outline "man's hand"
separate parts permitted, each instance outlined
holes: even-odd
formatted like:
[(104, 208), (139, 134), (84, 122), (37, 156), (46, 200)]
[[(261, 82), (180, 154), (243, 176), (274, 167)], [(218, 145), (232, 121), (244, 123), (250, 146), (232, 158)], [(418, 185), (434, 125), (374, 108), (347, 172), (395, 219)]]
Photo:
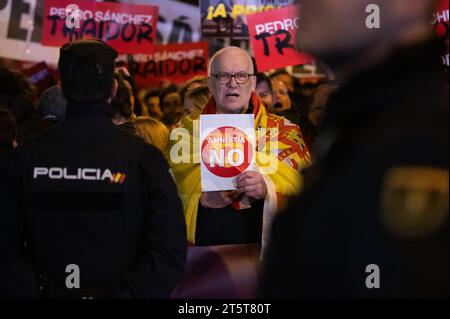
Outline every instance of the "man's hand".
[(261, 174), (257, 172), (253, 171), (248, 171), (239, 175), (236, 180), (236, 185), (238, 192), (246, 194), (249, 198), (253, 198), (259, 200), (265, 198), (267, 191), (266, 185), (264, 180)]
[(227, 192), (219, 191), (215, 192), (203, 192), (200, 201), (201, 205), (205, 207), (212, 208), (216, 208), (214, 209), (226, 207), (232, 203), (232, 199), (229, 197)]

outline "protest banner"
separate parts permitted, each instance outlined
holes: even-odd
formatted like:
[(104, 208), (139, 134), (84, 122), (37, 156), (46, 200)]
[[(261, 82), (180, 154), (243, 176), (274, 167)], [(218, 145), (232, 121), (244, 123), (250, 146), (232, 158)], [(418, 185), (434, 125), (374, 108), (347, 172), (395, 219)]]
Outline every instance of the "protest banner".
[[(59, 48), (42, 45), (41, 41), (42, 35), (43, 16), (45, 0), (0, 0), (0, 58), (11, 59), (16, 61), (45, 62), (50, 66), (56, 66), (59, 56)], [(151, 0), (152, 6), (159, 6), (159, 14), (157, 26), (156, 40), (155, 44), (190, 42), (198, 41), (200, 37), (200, 14), (198, 7), (172, 0)], [(123, 0), (119, 3), (142, 4), (148, 4), (148, 0)]]
[(247, 24), (247, 16), (259, 12), (264, 12), (272, 10), (292, 4), (294, 0), (248, 0), (244, 1), (218, 0), (201, 0), (200, 3), (202, 36), (218, 38), (224, 37), (236, 39), (248, 39), (249, 36)]
[(250, 41), (252, 45), (257, 66), (259, 71), (267, 71), (271, 69), (280, 68), (291, 65), (297, 65), (310, 63), (314, 60), (308, 55), (297, 51), (295, 45), (296, 33), (299, 27), (298, 6), (291, 6), (267, 12), (255, 14), (248, 17), (248, 21), (250, 36)]
[(215, 191), (236, 190), (234, 183), (236, 177), (245, 171), (254, 169), (255, 155), (255, 145), (254, 114), (215, 114), (213, 115), (200, 115), (200, 137), (201, 171), (201, 183), (203, 192)]
[(197, 6), (192, 5), (182, 2), (171, 0), (152, 0), (151, 2), (148, 0), (122, 0), (121, 3), (142, 4), (148, 4), (150, 3), (159, 7), (159, 15), (157, 27), (157, 43), (160, 44), (177, 43), (196, 42), (200, 40), (200, 12)]
[(136, 55), (134, 63), (135, 80), (139, 87), (154, 86), (159, 86), (168, 81), (172, 83), (179, 84), (184, 83), (192, 78), (196, 76), (206, 76), (208, 63), (208, 42), (198, 42), (196, 43), (185, 43), (179, 44), (157, 45), (154, 48), (154, 53), (151, 55)]
[(44, 8), (42, 39), (42, 44), (48, 46), (61, 46), (67, 42), (82, 38), (99, 38), (106, 42), (114, 48), (120, 53), (139, 53), (148, 54), (152, 53), (155, 40), (157, 19), (158, 15), (158, 7), (145, 5), (136, 5), (88, 1), (72, 0), (46, 0)]

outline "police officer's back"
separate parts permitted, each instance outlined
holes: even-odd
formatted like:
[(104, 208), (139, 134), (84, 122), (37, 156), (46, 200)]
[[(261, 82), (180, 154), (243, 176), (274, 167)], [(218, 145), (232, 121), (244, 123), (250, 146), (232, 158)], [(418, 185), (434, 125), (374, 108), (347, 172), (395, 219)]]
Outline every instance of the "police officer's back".
[[(37, 286), (41, 288), (41, 296), (69, 298), (133, 297), (164, 298), (168, 296), (183, 272), (186, 255), (186, 237), (181, 205), (164, 159), (157, 149), (112, 124), (108, 104), (112, 90), (114, 63), (117, 53), (103, 42), (95, 40), (82, 40), (64, 46), (61, 50), (59, 65), (63, 92), (68, 101), (66, 120), (22, 147), (10, 158), (8, 166), (2, 173), (7, 175), (8, 184), (2, 183), (2, 194), (0, 264), (0, 294), (9, 297), (34, 297), (38, 295)], [(74, 276), (79, 268), (80, 288), (67, 289), (77, 283)], [(22, 250), (25, 239), (27, 254)]]
[[(327, 106), (323, 129), (317, 141), (315, 164), (305, 172), (305, 189), (286, 212), (279, 215), (273, 224), (272, 240), (267, 255), (262, 292), (265, 297), (316, 298), (399, 297), (448, 297), (448, 94), (443, 67), (440, 63), (441, 45), (428, 35), (425, 7), (433, 1), (419, 0), (422, 4), (410, 10), (407, 0), (394, 11), (390, 1), (383, 1), (387, 29), (378, 31), (385, 39), (353, 29), (353, 39), (333, 39), (331, 44), (318, 34), (313, 46), (308, 32), (302, 33), (308, 47), (341, 73), (337, 73), (341, 87), (331, 98)], [(329, 21), (320, 14), (332, 13), (335, 18), (342, 16), (344, 26), (336, 25), (337, 32), (346, 34), (348, 14), (358, 23), (367, 1), (350, 1), (345, 8), (335, 7), (332, 1), (310, 1), (302, 9), (305, 14), (310, 14), (307, 21)], [(407, 23), (398, 30), (391, 30), (396, 18)], [(392, 35), (400, 31), (408, 37)], [(327, 50), (318, 48), (325, 43)], [(373, 53), (378, 57), (372, 64)]]

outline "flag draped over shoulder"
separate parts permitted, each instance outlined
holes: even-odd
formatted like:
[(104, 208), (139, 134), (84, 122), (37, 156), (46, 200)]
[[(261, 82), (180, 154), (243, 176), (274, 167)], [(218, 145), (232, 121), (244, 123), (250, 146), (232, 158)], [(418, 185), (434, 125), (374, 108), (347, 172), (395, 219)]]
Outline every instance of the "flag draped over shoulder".
[[(310, 164), (311, 159), (298, 126), (279, 116), (269, 113), (259, 101), (258, 97), (253, 93), (251, 99), (255, 121), (255, 135), (257, 140), (256, 153), (256, 161), (258, 170), (262, 175), (267, 185), (267, 195), (264, 203), (263, 222), (263, 248), (267, 239), (268, 227), (284, 196), (294, 195), (299, 192), (301, 186), (300, 169)], [(177, 185), (178, 193), (182, 201), (187, 228), (188, 240), (191, 244), (195, 244), (195, 236), (198, 206), (202, 192), (201, 188), (199, 132), (199, 114), (216, 114), (216, 106), (213, 96), (201, 112), (191, 113), (183, 122), (183, 129), (173, 132), (166, 152), (166, 156)]]

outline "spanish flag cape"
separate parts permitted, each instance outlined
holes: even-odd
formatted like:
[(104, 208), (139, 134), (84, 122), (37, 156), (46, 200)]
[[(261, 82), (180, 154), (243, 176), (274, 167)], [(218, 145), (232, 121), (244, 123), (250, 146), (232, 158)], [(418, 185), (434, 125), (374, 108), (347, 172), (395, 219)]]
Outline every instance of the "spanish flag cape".
[[(257, 140), (256, 159), (257, 166), (266, 183), (267, 191), (264, 205), (262, 242), (263, 248), (268, 239), (268, 230), (273, 216), (280, 206), (283, 197), (293, 195), (299, 192), (301, 186), (300, 169), (310, 164), (311, 159), (298, 126), (279, 116), (269, 113), (259, 101), (258, 97), (253, 93), (251, 99), (255, 121), (255, 135)], [(191, 114), (183, 120), (183, 129), (171, 134), (171, 140), (165, 153), (178, 189), (178, 193), (182, 201), (187, 228), (188, 240), (190, 244), (195, 244), (195, 237), (198, 205), (202, 194), (200, 174), (199, 120), (199, 114), (216, 114), (216, 100), (212, 97), (202, 110)]]

